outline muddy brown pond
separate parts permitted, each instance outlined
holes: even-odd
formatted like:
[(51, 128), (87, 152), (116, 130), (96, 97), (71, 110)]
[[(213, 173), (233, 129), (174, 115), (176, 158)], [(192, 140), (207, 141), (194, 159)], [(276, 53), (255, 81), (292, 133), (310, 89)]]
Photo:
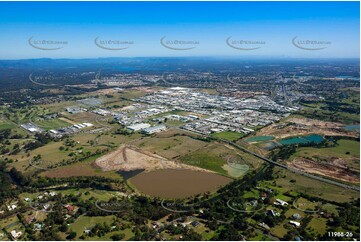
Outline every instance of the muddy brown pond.
[(164, 198), (184, 198), (201, 193), (204, 193), (210, 191), (214, 191), (218, 188), (230, 183), (232, 179), (213, 173), (204, 172), (188, 170), (180, 170), (167, 169), (163, 170), (158, 170), (139, 174), (129, 180), (140, 192), (141, 192), (147, 195)]

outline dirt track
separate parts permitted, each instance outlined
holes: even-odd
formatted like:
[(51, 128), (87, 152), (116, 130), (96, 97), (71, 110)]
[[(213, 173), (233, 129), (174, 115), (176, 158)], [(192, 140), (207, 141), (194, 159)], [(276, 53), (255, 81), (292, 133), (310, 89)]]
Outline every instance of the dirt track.
[(318, 162), (303, 158), (297, 158), (292, 161), (287, 163), (289, 167), (304, 171), (310, 173), (317, 174), (343, 181), (353, 183), (359, 183), (360, 179), (359, 178), (359, 174), (355, 171), (350, 170), (345, 166), (345, 162), (341, 159), (333, 159), (327, 162)]

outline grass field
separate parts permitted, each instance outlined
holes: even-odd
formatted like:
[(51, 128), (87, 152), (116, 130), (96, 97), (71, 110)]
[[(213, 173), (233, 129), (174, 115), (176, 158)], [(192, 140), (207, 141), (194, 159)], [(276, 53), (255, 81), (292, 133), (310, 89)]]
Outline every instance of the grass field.
[(248, 165), (244, 165), (238, 164), (232, 165), (224, 164), (222, 167), (222, 169), (226, 170), (227, 172), (231, 177), (238, 178), (245, 175), (249, 170), (249, 166)]
[[(35, 156), (37, 155), (41, 155), (43, 164), (47, 166), (51, 164), (55, 164), (61, 162), (64, 158), (65, 160), (69, 158), (68, 154), (69, 152), (59, 150), (59, 147), (63, 145), (63, 142), (54, 142), (46, 145), (42, 147), (36, 149), (32, 151), (30, 156), (29, 157), (25, 156), (22, 152), (15, 156), (19, 161), (13, 165), (18, 169), (22, 171), (24, 171), (28, 169), (30, 160)], [(30, 167), (30, 169), (35, 169), (37, 168)]]
[(294, 204), (298, 209), (302, 210), (313, 211), (317, 211), (318, 209), (317, 207), (321, 205), (321, 203), (319, 202), (312, 202), (304, 198), (300, 197), (294, 203)]
[(24, 136), (27, 135), (27, 132), (19, 126), (18, 126), (14, 123), (8, 120), (0, 115), (0, 130), (10, 129), (12, 135), (16, 134), (20, 134)]
[(63, 116), (68, 119), (77, 123), (81, 123), (88, 122), (93, 124), (96, 125), (96, 120), (97, 116), (99, 118), (97, 114), (89, 112), (83, 112), (75, 114), (63, 113)]
[(130, 99), (137, 98), (141, 97), (147, 94), (145, 91), (140, 90), (134, 91), (133, 89), (132, 91), (126, 92), (121, 93), (120, 96), (121, 97), (126, 99)]
[(234, 142), (243, 137), (244, 135), (244, 134), (236, 132), (226, 131), (222, 132), (212, 134), (213, 137), (225, 139), (230, 141)]
[(179, 157), (190, 153), (206, 146), (208, 143), (185, 136), (171, 135), (167, 136), (165, 131), (165, 134), (154, 136), (156, 137), (148, 137), (131, 142), (132, 144), (141, 148), (148, 151), (153, 152), (168, 159), (175, 159)]
[(260, 194), (259, 190), (253, 189), (251, 189), (251, 190), (244, 193), (243, 198), (247, 199), (248, 198), (253, 198), (258, 199), (260, 195)]
[[(256, 158), (249, 154), (247, 154), (232, 147), (221, 143), (216, 142), (212, 142), (207, 146), (190, 153), (179, 158), (181, 161), (188, 164), (193, 164), (202, 168), (212, 170), (226, 175), (230, 175), (234, 177), (238, 177), (240, 175), (244, 175), (248, 171), (256, 169), (260, 166), (261, 162), (258, 158)], [(233, 169), (228, 169), (231, 167), (226, 167), (223, 165), (227, 165), (227, 161), (230, 161), (231, 163), (236, 162), (235, 164), (231, 166)], [(238, 172), (234, 172), (235, 168), (239, 168), (241, 170)]]
[(19, 225), (19, 221), (16, 215), (9, 217), (5, 219), (2, 219), (0, 222), (0, 228), (5, 229), (7, 229), (17, 225), (18, 223)]
[(179, 159), (186, 164), (191, 164), (206, 169), (218, 172), (227, 175), (227, 173), (222, 167), (227, 161), (226, 156), (231, 155), (236, 155), (236, 152), (227, 148), (222, 145), (213, 143), (196, 151), (184, 156)]
[(322, 206), (322, 209), (326, 210), (327, 212), (333, 214), (331, 213), (338, 215), (339, 211), (338, 213), (337, 206), (329, 203), (325, 204)]
[[(74, 189), (58, 190), (53, 190), (58, 194), (62, 194), (63, 196), (70, 195), (76, 196), (80, 198), (81, 200), (85, 201), (94, 200), (94, 202), (98, 200), (101, 201), (108, 201), (110, 198), (117, 197), (121, 198), (125, 195), (121, 193), (116, 191), (98, 190), (91, 188), (72, 188)], [(23, 193), (19, 194), (19, 195), (20, 200), (24, 201), (25, 198), (29, 198), (32, 200), (36, 200), (38, 196), (43, 194), (43, 192), (39, 192), (37, 193)], [(53, 191), (50, 188), (49, 192)], [(42, 214), (38, 211), (37, 215), (38, 214)], [(45, 214), (47, 213), (42, 213)]]
[(288, 232), (286, 228), (284, 228), (283, 223), (279, 225), (278, 225), (271, 229), (271, 233), (279, 238), (280, 238), (284, 237), (287, 233)]
[(9, 129), (11, 129), (15, 127), (15, 125), (11, 123), (4, 121), (0, 121), (0, 130)]
[(52, 104), (48, 104), (40, 105), (38, 106), (40, 107), (47, 111), (49, 113), (54, 113), (65, 112), (65, 108), (71, 106), (76, 106), (76, 102), (72, 101), (64, 101), (66, 102), (62, 102), (55, 104), (57, 105)]
[[(300, 175), (280, 168), (274, 167), (274, 172), (279, 176), (275, 180), (276, 186), (280, 192), (292, 191), (303, 192), (303, 193), (322, 198), (329, 201), (344, 202), (349, 202), (350, 200), (359, 199), (359, 193), (355, 191), (346, 189), (319, 181), (306, 177)], [(295, 180), (295, 182), (290, 182), (291, 180)]]
[[(360, 143), (356, 141), (352, 140), (342, 139), (338, 141), (337, 142), (338, 145), (334, 146), (336, 147), (324, 148), (311, 148), (307, 147), (298, 149), (298, 150), (295, 154), (291, 156), (291, 160), (293, 158), (303, 156), (301, 157), (316, 155), (331, 157), (331, 156), (336, 157), (343, 157), (345, 158), (354, 157), (358, 158), (360, 155)], [(349, 152), (349, 154), (345, 153)]]
[(70, 194), (78, 196), (81, 200), (88, 201), (92, 198), (93, 198), (96, 200), (104, 201), (108, 201), (109, 199), (117, 196), (117, 192), (115, 191), (108, 191), (98, 190), (90, 188), (79, 188), (77, 189), (71, 189), (59, 191), (58, 193), (62, 193), (64, 195), (70, 195)]
[[(1, 234), (2, 232), (1, 230), (4, 229), (9, 233), (13, 230), (16, 230), (17, 232), (22, 231), (20, 232), (24, 233), (25, 229), (24, 227), (19, 220), (16, 215), (9, 217), (0, 221), (0, 232)], [(24, 238), (24, 236), (23, 234), (21, 238), (20, 236), (20, 239)]]
[[(143, 135), (136, 133), (129, 135), (114, 135), (109, 132), (105, 132), (107, 133), (96, 134), (84, 133), (79, 133), (74, 135), (72, 139), (78, 142), (79, 146), (88, 147), (88, 149), (94, 149), (107, 146), (116, 147), (120, 145), (139, 138)], [(93, 143), (93, 146), (91, 146), (91, 143)]]
[(312, 231), (316, 234), (318, 234), (322, 235), (326, 233), (327, 229), (327, 224), (326, 226), (327, 220), (324, 218), (313, 218), (309, 223), (306, 228), (306, 230)]
[(98, 144), (113, 145), (118, 147), (119, 145), (130, 142), (134, 140), (136, 140), (142, 137), (142, 135), (138, 133), (132, 133), (134, 134), (126, 135), (118, 135), (102, 134), (97, 138), (97, 142)]
[(306, 108), (301, 111), (300, 112), (301, 115), (309, 118), (313, 118), (325, 121), (340, 122), (340, 123), (349, 124), (358, 123), (360, 120), (360, 116), (357, 114), (353, 114), (345, 112), (333, 112), (325, 110), (310, 108)]
[(18, 154), (11, 157), (15, 158), (19, 161), (13, 164), (18, 170), (25, 172), (29, 172), (33, 171), (37, 169), (29, 164), (33, 157), (37, 155), (41, 155), (41, 163), (40, 167), (46, 168), (61, 162), (64, 160), (69, 160), (73, 158), (68, 154), (72, 153), (76, 156), (81, 157), (88, 152), (94, 152), (98, 149), (104, 149), (108, 147), (91, 146), (85, 142), (84, 144), (76, 143), (74, 147), (68, 147), (67, 146), (68, 150), (62, 150), (58, 149), (62, 146), (65, 147), (64, 142), (51, 142), (51, 143), (31, 151), (30, 156), (25, 155), (24, 151)]
[(67, 127), (72, 125), (60, 119), (51, 119), (49, 120), (42, 120), (34, 121), (35, 124), (42, 128), (46, 130), (55, 129), (57, 129)]
[(99, 156), (94, 156), (89, 158), (85, 161), (79, 162), (72, 164), (71, 165), (63, 166), (43, 172), (40, 174), (43, 176), (55, 178), (75, 177), (82, 176), (97, 176), (110, 178), (117, 179), (121, 180), (122, 179), (120, 175), (114, 171), (103, 172), (101, 169), (97, 169), (92, 166), (92, 162), (101, 155), (97, 155)]
[(177, 127), (183, 125), (184, 123), (184, 122), (176, 120), (169, 120), (169, 119), (164, 123), (168, 126)]
[(278, 194), (274, 197), (277, 199), (280, 199), (289, 203), (292, 201), (292, 198), (283, 194)]
[(85, 228), (87, 229), (91, 229), (97, 223), (102, 223), (100, 224), (106, 223), (110, 225), (115, 217), (114, 215), (99, 217), (90, 217), (82, 215), (76, 220), (76, 221), (69, 226), (69, 231), (73, 231), (77, 233), (77, 240), (82, 235)]
[(213, 231), (208, 228), (202, 223), (201, 223), (196, 227), (194, 228), (194, 232), (195, 231), (200, 234), (202, 235), (202, 240), (209, 240), (215, 235), (215, 231)]
[(295, 220), (294, 219), (292, 216), (297, 213), (298, 214), (301, 216), (301, 219), (305, 217), (305, 213), (304, 212), (297, 209), (293, 208), (290, 207), (285, 213), (286, 218), (291, 220)]
[(359, 170), (360, 166), (359, 160), (360, 154), (360, 144), (358, 141), (343, 139), (337, 141), (337, 145), (335, 147), (325, 148), (318, 148), (306, 147), (297, 149), (297, 152), (292, 155), (288, 160), (292, 160), (298, 157), (319, 157), (325, 160), (328, 160), (332, 158), (342, 158), (346, 160), (348, 166), (354, 169)]
[[(11, 164), (21, 171), (30, 174), (38, 168), (28, 165), (34, 156), (41, 155), (41, 163), (40, 167), (47, 168), (63, 161), (71, 160), (75, 156), (82, 157), (89, 152), (93, 153), (100, 149), (115, 149), (121, 144), (137, 139), (142, 136), (141, 134), (121, 135), (112, 135), (110, 131), (105, 133), (99, 134), (80, 133), (73, 135), (72, 140), (75, 141), (74, 147), (66, 147), (63, 141), (55, 142), (51, 142), (39, 148), (32, 150), (29, 156), (24, 150), (15, 155), (11, 155), (10, 158), (18, 160), (19, 161)], [(53, 171), (49, 171), (49, 176), (58, 176), (59, 174), (73, 176), (77, 174), (83, 175), (114, 177), (116, 176), (113, 174), (103, 173), (94, 169), (90, 165), (90, 159), (89, 162), (86, 161), (57, 169)], [(22, 139), (20, 140), (11, 140), (10, 149), (16, 142), (21, 145), (25, 142), (29, 142), (29, 140)], [(66, 148), (60, 151), (60, 147)]]

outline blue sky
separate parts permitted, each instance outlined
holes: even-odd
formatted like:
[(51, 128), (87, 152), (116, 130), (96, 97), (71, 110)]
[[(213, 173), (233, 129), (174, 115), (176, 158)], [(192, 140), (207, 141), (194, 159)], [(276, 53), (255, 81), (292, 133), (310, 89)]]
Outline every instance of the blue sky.
[[(308, 58), (359, 57), (360, 48), (359, 29), (359, 2), (0, 2), (0, 59), (14, 59), (47, 57), (54, 58), (128, 57), (151, 56), (225, 56), (248, 57), (281, 57)], [(100, 48), (93, 42), (97, 36), (101, 40), (132, 41), (127, 49), (117, 51)], [(59, 49), (50, 51), (34, 48), (27, 42), (31, 36), (35, 40), (60, 41), (67, 42)], [(177, 50), (166, 48), (160, 44), (160, 39), (165, 36), (165, 40), (180, 40), (196, 42), (198, 44), (179, 45), (175, 47), (195, 47), (188, 50)], [(291, 40), (296, 37), (298, 41), (305, 40), (322, 41), (311, 48), (326, 47), (320, 50), (311, 51), (296, 47)], [(253, 50), (241, 50), (229, 47), (225, 42), (228, 37), (236, 41), (256, 41), (258, 44), (238, 45), (236, 47), (259, 47)]]

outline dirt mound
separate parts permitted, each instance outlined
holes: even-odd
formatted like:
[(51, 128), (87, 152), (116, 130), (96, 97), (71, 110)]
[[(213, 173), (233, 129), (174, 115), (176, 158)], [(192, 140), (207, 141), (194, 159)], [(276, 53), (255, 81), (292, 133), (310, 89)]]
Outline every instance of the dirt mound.
[(138, 147), (127, 145), (122, 145), (116, 150), (97, 159), (94, 163), (95, 165), (105, 171), (117, 170), (128, 171), (143, 169), (146, 171), (149, 171), (163, 169), (188, 169), (200, 171), (209, 171), (204, 169), (169, 160), (156, 154), (151, 153), (138, 148)]

